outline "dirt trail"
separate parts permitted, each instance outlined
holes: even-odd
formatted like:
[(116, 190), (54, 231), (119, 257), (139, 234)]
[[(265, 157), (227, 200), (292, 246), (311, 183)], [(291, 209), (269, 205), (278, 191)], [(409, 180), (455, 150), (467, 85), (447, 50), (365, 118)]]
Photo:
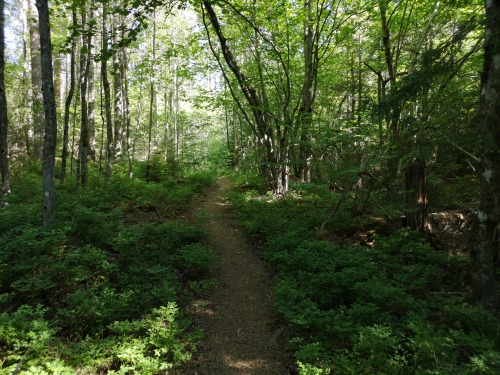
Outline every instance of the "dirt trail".
[(270, 280), (266, 273), (264, 265), (255, 252), (248, 244), (242, 233), (238, 230), (228, 204), (223, 201), (223, 192), (231, 186), (227, 179), (220, 179), (216, 187), (208, 192), (201, 204), (201, 212), (209, 217), (205, 225), (209, 233), (211, 244), (221, 256), (220, 264), (214, 273), (217, 284), (207, 297), (194, 301), (191, 310), (196, 325), (204, 330), (205, 334), (198, 351), (188, 366), (181, 373), (188, 375), (281, 375), (288, 374), (287, 365), (290, 361), (283, 348), (281, 330), (275, 325), (276, 315), (273, 305)]

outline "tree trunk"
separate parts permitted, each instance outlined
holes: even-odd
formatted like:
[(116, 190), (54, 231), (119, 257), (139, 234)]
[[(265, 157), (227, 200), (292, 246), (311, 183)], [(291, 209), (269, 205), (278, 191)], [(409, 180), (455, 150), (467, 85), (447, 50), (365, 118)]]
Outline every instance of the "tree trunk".
[[(99, 95), (99, 110), (100, 116), (102, 127), (101, 125), (100, 140), (99, 154), (98, 165), (99, 165), (98, 172), (98, 186), (100, 186), (100, 179), (103, 169), (104, 147), (105, 140), (104, 139), (106, 119), (105, 118), (105, 114), (103, 96), (102, 82), (101, 80)], [(105, 178), (105, 184), (107, 182)]]
[(103, 4), (102, 17), (102, 42), (101, 77), (104, 94), (104, 101), (106, 125), (106, 157), (107, 159), (105, 177), (105, 183), (107, 183), (112, 174), (114, 155), (113, 125), (112, 123), (111, 96), (110, 85), (108, 77), (107, 62), (109, 57), (107, 48), (108, 44), (107, 15), (106, 4)]
[(178, 65), (176, 62), (175, 66), (174, 81), (174, 96), (173, 100), (174, 100), (173, 124), (173, 128), (174, 154), (175, 160), (178, 160), (179, 156), (179, 118), (180, 120), (179, 111), (179, 86), (178, 69)]
[[(176, 140), (175, 142), (177, 136), (176, 131), (177, 131), (176, 127), (175, 118), (176, 117), (175, 110), (175, 79), (169, 83), (167, 90), (168, 91), (166, 95), (167, 105), (168, 108), (166, 117), (167, 119), (166, 123), (165, 136), (166, 147), (165, 156), (169, 161), (175, 161), (176, 157)], [(169, 69), (174, 69), (170, 63), (169, 65)]]
[[(392, 46), (391, 36), (389, 26), (389, 20), (387, 19), (388, 1), (386, 0), (379, 0), (379, 5), (382, 33), (382, 43), (390, 88), (394, 89), (396, 85), (397, 69), (397, 55), (395, 51), (396, 48)], [(401, 107), (400, 100), (393, 100), (385, 111), (386, 125), (387, 126), (385, 138), (394, 145), (398, 144), (400, 140), (399, 129), (400, 125)], [(397, 175), (398, 165), (397, 167), (398, 159), (393, 157), (387, 160), (388, 177)], [(382, 98), (386, 97), (385, 96), (386, 85), (387, 81), (382, 81)]]
[[(123, 150), (122, 145), (123, 140), (122, 137), (124, 123), (123, 114), (123, 92), (122, 88), (123, 82), (123, 67), (122, 54), (118, 52), (113, 54), (113, 70), (114, 108), (114, 155), (115, 159), (121, 159)], [(116, 15), (114, 18), (114, 30), (113, 36), (115, 39), (116, 44), (118, 39), (117, 30), (121, 30), (122, 16)]]
[(57, 118), (54, 92), (51, 41), (48, 0), (36, 0), (36, 5), (38, 9), (39, 17), (40, 44), (41, 50), (41, 62), (43, 101), (45, 112), (45, 132), (43, 154), (43, 224), (44, 228), (49, 225), (53, 219), (56, 201), (55, 190), (55, 158), (57, 131)]
[(61, 103), (62, 93), (61, 95), (61, 90), (62, 62), (62, 56), (58, 54), (54, 59), (53, 63), (54, 65), (54, 88), (56, 104), (56, 107), (59, 107)]
[[(73, 109), (73, 115), (74, 113), (72, 124), (71, 148), (70, 161), (70, 176), (74, 175), (73, 174), (74, 168), (75, 153), (76, 137), (76, 125), (78, 116), (77, 115), (77, 108), (79, 101), (80, 96), (76, 95), (74, 102)], [(76, 77), (75, 81), (77, 82), (77, 86), (75, 89), (77, 93), (80, 91), (81, 79), (81, 72), (79, 68), (75, 77)], [(75, 69), (77, 66), (75, 63)], [(76, 179), (79, 181), (79, 178)]]
[(500, 121), (500, 42), (500, 2), (496, 1), (486, 1), (486, 20), (484, 64), (482, 78), (482, 86), (480, 102), (480, 110), (481, 118), (478, 131), (480, 135), (482, 144), (480, 163), (480, 203), (473, 229), (471, 238), (470, 253), (472, 263), (473, 285), (473, 297), (476, 302), (490, 308), (498, 308), (499, 304), (498, 288), (494, 262), (498, 260), (499, 253), (500, 207), (500, 153), (500, 129), (498, 125)]
[(89, 147), (88, 151), (89, 157), (92, 161), (96, 161), (96, 151), (95, 146), (96, 146), (95, 123), (95, 63), (91, 58), (90, 61), (88, 79), (87, 98), (88, 106), (88, 125)]
[[(63, 138), (62, 160), (61, 163), (61, 173), (60, 177), (61, 183), (65, 182), (66, 175), (68, 151), (69, 137), (69, 129), (70, 115), (71, 103), (74, 95), (75, 87), (75, 68), (76, 38), (73, 38), (71, 46), (71, 51), (69, 64), (70, 66), (70, 72), (69, 87), (67, 97), (65, 103), (64, 119)], [(76, 27), (77, 23), (77, 18), (75, 9), (72, 12), (72, 19), (73, 27)]]
[(239, 165), (239, 153), (240, 153), (238, 136), (239, 118), (238, 114), (236, 110), (233, 110), (233, 135), (234, 139), (233, 152), (233, 166), (234, 170), (238, 172), (240, 168)]
[(149, 114), (148, 137), (147, 159), (148, 167), (148, 177), (149, 175), (149, 164), (151, 160), (152, 141), (152, 137), (154, 122), (154, 85), (152, 81), (151, 81), (149, 86)]
[(312, 122), (313, 104), (315, 97), (315, 85), (317, 73), (317, 55), (315, 54), (314, 23), (312, 8), (313, 0), (304, 0), (303, 6), (305, 11), (305, 18), (303, 28), (304, 66), (304, 81), (301, 96), (301, 102), (298, 119), (298, 127), (300, 127), (299, 166), (299, 177), (302, 181), (311, 182), (312, 158), (312, 154), (310, 129)]
[(405, 214), (406, 218), (406, 226), (413, 229), (417, 230), (422, 233), (424, 232), (424, 222), (427, 215), (426, 179), (426, 166), (424, 161), (420, 160), (416, 160), (405, 168), (405, 179), (404, 183), (406, 210)]
[(142, 83), (139, 83), (139, 95), (137, 105), (136, 127), (135, 127), (133, 139), (132, 140), (131, 155), (132, 165), (135, 159), (136, 142), (138, 135), (140, 127), (142, 111), (142, 105), (141, 107), (142, 97), (142, 90), (143, 88)]
[[(250, 120), (250, 116), (243, 109), (239, 101), (232, 92), (233, 97), (238, 104), (244, 115), (246, 120), (252, 128), (252, 132), (258, 138), (259, 149), (262, 149), (265, 158), (261, 164), (260, 172), (267, 180), (269, 186), (276, 195), (282, 195), (286, 193), (288, 185), (288, 175), (289, 171), (288, 164), (289, 149), (286, 143), (287, 138), (285, 134), (288, 128), (282, 130), (272, 125), (272, 120), (270, 114), (270, 108), (266, 105), (266, 98), (264, 94), (259, 95), (259, 90), (254, 86), (241, 69), (239, 64), (228, 45), (228, 40), (223, 34), (219, 20), (210, 2), (208, 1), (203, 1), (202, 7), (206, 12), (219, 41), (222, 54), (227, 65), (233, 74), (237, 81), (240, 89), (252, 113), (253, 121)], [(218, 58), (218, 54), (214, 51), (204, 14), (204, 21), (210, 46), (214, 55)], [(261, 84), (260, 91), (264, 90)], [(232, 84), (227, 80), (229, 86)], [(228, 76), (224, 75), (226, 80)]]
[(150, 166), (152, 150), (153, 135), (153, 129), (155, 126), (156, 117), (155, 98), (156, 94), (154, 84), (155, 67), (156, 51), (156, 24), (155, 13), (153, 13), (153, 21), (152, 49), (151, 72), (150, 71), (149, 97), (150, 101), (149, 106), (149, 118), (148, 141), (147, 159), (147, 163), (148, 179), (149, 177)]
[(167, 162), (169, 155), (168, 151), (169, 143), (169, 127), (170, 115), (169, 108), (168, 88), (167, 88), (164, 93), (164, 108), (163, 112), (164, 114), (164, 132), (163, 139), (164, 143), (163, 158), (164, 162)]
[(28, 46), (29, 32), (28, 19), (29, 9), (28, 0), (22, 0), (22, 8), (23, 12), (26, 16), (22, 18), (22, 58), (23, 64), (22, 83), (23, 89), (21, 105), (23, 115), (22, 118), (22, 131), (24, 138), (26, 156), (31, 156), (32, 154), (30, 135), (32, 121), (31, 110), (31, 88), (29, 83), (30, 67), (29, 68), (30, 63), (28, 53)]
[[(80, 182), (82, 187), (86, 187), (88, 183), (88, 160), (90, 144), (89, 122), (88, 113), (88, 103), (87, 99), (88, 81), (90, 71), (91, 59), (90, 53), (91, 49), (91, 35), (90, 30), (85, 30), (88, 32), (83, 34), (82, 41), (85, 51), (81, 53), (80, 62), (82, 76), (80, 89), (81, 115), (80, 147), (79, 153), (80, 159)], [(82, 12), (82, 27), (85, 28), (88, 24), (90, 28), (92, 17), (92, 12), (90, 12), (90, 19), (87, 24), (86, 14)]]
[(9, 170), (8, 151), (8, 139), (7, 141), (8, 129), (7, 102), (5, 87), (5, 35), (4, 31), (5, 23), (5, 19), (4, 10), (5, 4), (4, 0), (0, 0), (0, 166), (2, 185), (2, 200), (6, 199), (10, 192)]
[(39, 160), (42, 158), (42, 149), (44, 133), (44, 100), (42, 92), (42, 73), (40, 51), (40, 34), (39, 27), (36, 22), (34, 2), (36, 0), (29, 0), (29, 7), (30, 9), (28, 17), (29, 21), (30, 45), (31, 61), (31, 78), (32, 88), (31, 103), (33, 127), (33, 156)]
[(122, 87), (123, 93), (122, 95), (124, 100), (124, 110), (123, 110), (125, 125), (125, 129), (124, 146), (127, 157), (128, 164), (129, 170), (129, 177), (133, 179), (133, 164), (131, 148), (131, 133), (130, 104), (128, 90), (128, 62), (127, 51), (125, 47), (122, 52), (123, 56), (123, 83)]

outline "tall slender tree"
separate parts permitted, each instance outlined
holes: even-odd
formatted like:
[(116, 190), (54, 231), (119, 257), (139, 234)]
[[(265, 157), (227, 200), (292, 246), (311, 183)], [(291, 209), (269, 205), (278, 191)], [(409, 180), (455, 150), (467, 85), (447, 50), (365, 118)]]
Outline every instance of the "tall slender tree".
[[(304, 0), (303, 5), (304, 14), (303, 25), (303, 55), (304, 59), (303, 64), (304, 74), (304, 78), (301, 95), (301, 101), (298, 113), (298, 118), (296, 123), (297, 133), (300, 133), (300, 140), (298, 170), (299, 176), (303, 181), (311, 182), (311, 168), (312, 156), (310, 128), (312, 123), (313, 109), (316, 93), (318, 65), (319, 61), (318, 48), (318, 44), (316, 40), (319, 36), (319, 22), (322, 16), (317, 12), (313, 12), (313, 0)], [(325, 7), (321, 6), (321, 12), (326, 11)]]
[[(273, 114), (267, 106), (268, 102), (262, 75), (253, 80), (243, 71), (241, 64), (235, 56), (229, 45), (229, 41), (222, 29), (221, 23), (210, 1), (204, 1), (202, 9), (204, 13), (204, 19), (208, 19), (218, 39), (223, 59), (238, 83), (239, 88), (250, 110), (246, 111), (243, 104), (238, 98), (226, 73), (224, 75), (232, 94), (240, 109), (245, 115), (245, 119), (251, 127), (254, 134), (258, 139), (265, 155), (262, 165), (261, 173), (266, 177), (275, 194), (283, 194), (287, 191), (288, 177), (288, 146), (286, 142), (290, 127), (276, 121), (276, 126), (273, 126)], [(218, 58), (220, 69), (224, 69), (221, 61), (210, 38), (209, 28), (205, 20), (205, 26), (209, 43), (214, 54)], [(286, 85), (285, 91), (287, 91), (284, 111), (287, 115), (289, 85)], [(288, 79), (288, 70), (284, 68)], [(283, 61), (279, 52), (278, 54), (282, 63)], [(262, 61), (257, 61), (258, 65)]]
[(96, 161), (96, 149), (95, 118), (95, 63), (91, 57), (88, 78), (87, 98), (88, 116), (89, 149), (88, 151), (89, 157), (92, 161)]
[[(113, 78), (114, 108), (114, 157), (120, 160), (123, 156), (123, 149), (124, 117), (124, 112), (123, 83), (123, 56), (120, 49), (120, 51), (114, 51), (113, 56), (113, 69), (112, 74)], [(124, 16), (116, 13), (113, 19), (113, 31), (114, 45), (118, 45), (124, 37)]]
[(174, 71), (173, 87), (174, 91), (172, 99), (173, 99), (173, 127), (174, 157), (175, 161), (179, 159), (180, 147), (180, 121), (179, 100), (180, 102), (179, 93), (180, 88), (179, 79), (179, 72), (178, 63), (176, 60), (175, 64)]
[(102, 23), (101, 68), (101, 77), (104, 96), (104, 105), (106, 129), (106, 165), (105, 180), (108, 181), (112, 174), (114, 155), (113, 126), (112, 121), (111, 98), (110, 82), (108, 76), (108, 61), (110, 54), (108, 50), (108, 43), (107, 14), (107, 5), (103, 2), (102, 9)]
[[(73, 98), (75, 90), (75, 67), (76, 61), (75, 57), (76, 51), (76, 36), (72, 34), (71, 50), (70, 55), (69, 66), (70, 70), (69, 75), (69, 86), (67, 96), (65, 102), (64, 120), (63, 131), (63, 145), (61, 163), (61, 169), (60, 180), (64, 183), (66, 175), (69, 139), (69, 131), (70, 113), (71, 105)], [(75, 30), (77, 25), (77, 18), (76, 11), (74, 8), (72, 11), (72, 20), (73, 30)]]
[[(26, 154), (28, 155), (32, 155), (31, 143), (30, 138), (31, 116), (30, 109), (29, 111), (31, 96), (31, 88), (29, 84), (29, 69), (28, 40), (29, 39), (28, 35), (29, 31), (28, 20), (26, 16), (22, 18), (22, 59), (23, 65), (22, 82), (23, 92), (21, 104), (23, 111), (22, 129)], [(28, 15), (29, 11), (28, 10), (29, 6), (27, 0), (21, 0), (22, 8), (24, 14)]]
[(35, 14), (35, 0), (28, 0), (29, 7), (28, 20), (30, 41), (31, 83), (31, 113), (33, 137), (32, 141), (33, 145), (32, 149), (34, 155), (38, 160), (42, 158), (42, 150), (44, 131), (44, 125), (42, 83), (43, 76), (41, 65), (41, 57), (40, 53), (41, 49), (40, 33)]
[(49, 11), (48, 0), (36, 0), (39, 17), (40, 44), (41, 50), (42, 86), (44, 110), (45, 114), (45, 130), (43, 154), (43, 184), (43, 213), (42, 217), (43, 226), (48, 226), (53, 219), (54, 215), (56, 201), (55, 180), (55, 159), (57, 132), (57, 119), (53, 77), (52, 54)]
[(480, 203), (473, 231), (470, 251), (473, 270), (473, 294), (475, 301), (489, 307), (494, 308), (499, 307), (499, 300), (497, 280), (495, 270), (495, 263), (498, 259), (500, 250), (500, 161), (500, 74), (500, 0), (487, 0), (485, 4), (486, 16), (484, 59), (480, 105), (481, 120), (478, 124), (478, 132), (481, 136), (480, 179)]
[(92, 33), (91, 29), (93, 14), (91, 10), (89, 14), (89, 19), (87, 22), (87, 16), (85, 10), (82, 14), (82, 28), (89, 27), (82, 33), (82, 43), (84, 51), (82, 51), (80, 58), (81, 79), (80, 90), (81, 114), (80, 144), (79, 151), (79, 157), (80, 175), (77, 171), (77, 180), (78, 176), (82, 187), (86, 187), (88, 183), (88, 159), (90, 148), (89, 114), (88, 111), (88, 86), (91, 61), (91, 37)]
[(156, 125), (156, 121), (157, 117), (156, 112), (156, 102), (155, 79), (156, 49), (156, 15), (154, 12), (152, 21), (153, 23), (152, 46), (152, 54), (150, 70), (149, 95), (149, 118), (148, 141), (147, 157), (148, 167), (148, 176), (149, 174), (149, 165), (151, 158), (152, 153), (153, 133), (153, 129)]
[(129, 90), (128, 67), (128, 58), (127, 49), (126, 47), (122, 49), (123, 61), (123, 75), (124, 79), (122, 88), (124, 101), (124, 115), (125, 127), (124, 146), (126, 153), (129, 169), (129, 177), (132, 178), (133, 176), (133, 160), (131, 148), (131, 128), (130, 107)]
[(0, 0), (0, 167), (2, 183), (2, 195), (5, 199), (10, 192), (9, 170), (8, 149), (8, 139), (7, 141), (8, 129), (7, 102), (6, 96), (5, 85), (5, 17), (4, 12), (5, 2), (4, 0)]

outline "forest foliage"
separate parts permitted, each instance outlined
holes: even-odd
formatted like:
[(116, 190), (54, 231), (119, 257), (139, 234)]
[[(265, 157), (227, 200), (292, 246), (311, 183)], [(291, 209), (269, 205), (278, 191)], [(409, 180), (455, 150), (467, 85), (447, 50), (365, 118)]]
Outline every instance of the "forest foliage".
[(73, 185), (56, 187), (59, 198), (55, 222), (48, 228), (42, 228), (38, 220), (40, 183), (36, 174), (25, 173), (22, 177), (14, 179), (9, 209), (0, 211), (0, 310), (0, 374), (11, 374), (16, 371), (25, 374), (74, 374), (80, 372), (119, 374), (151, 374), (166, 370), (189, 360), (201, 333), (191, 329), (183, 307), (187, 300), (211, 285), (206, 272), (217, 260), (217, 255), (204, 242), (206, 235), (199, 221), (186, 215), (191, 202), (206, 187), (214, 183), (214, 174), (200, 173), (188, 175), (182, 183), (164, 174), (157, 183), (115, 175), (107, 188), (97, 186), (75, 194)]
[[(301, 374), (387, 373), (392, 374), (488, 374), (500, 371), (498, 308), (500, 164), (498, 127), (500, 74), (497, 70), (500, 13), (497, 1), (341, 0), (234, 0), (54, 1), (40, 0), (0, 1), (0, 142), (2, 193), (0, 204), (0, 373), (160, 373), (189, 360), (201, 333), (193, 332), (182, 309), (188, 299), (213, 284), (205, 276), (218, 258), (204, 242), (206, 236), (198, 221), (186, 218), (189, 206), (218, 173), (234, 170), (239, 186), (230, 196), (246, 232), (260, 247), (276, 278), (276, 303)], [(430, 239), (428, 213), (453, 211), (473, 217), (474, 225), (461, 239), (472, 260), (450, 241), (440, 250)]]
[(496, 314), (472, 305), (466, 289), (470, 282), (470, 261), (467, 256), (454, 255), (434, 249), (421, 234), (395, 223), (390, 230), (379, 228), (373, 232), (369, 247), (362, 241), (345, 241), (355, 238), (355, 231), (371, 229), (359, 222), (360, 218), (352, 215), (352, 202), (343, 202), (334, 219), (326, 227), (336, 238), (319, 240), (317, 228), (329, 217), (330, 211), (343, 197), (338, 194), (332, 194), (325, 185), (294, 184), (288, 197), (278, 201), (262, 193), (261, 186), (246, 182), (228, 196), (238, 213), (242, 226), (260, 249), (274, 274), (276, 306), (287, 327), (288, 346), (295, 354), (301, 374), (313, 375), (328, 374), (494, 374), (500, 366), (499, 346), (500, 342), (498, 318)]

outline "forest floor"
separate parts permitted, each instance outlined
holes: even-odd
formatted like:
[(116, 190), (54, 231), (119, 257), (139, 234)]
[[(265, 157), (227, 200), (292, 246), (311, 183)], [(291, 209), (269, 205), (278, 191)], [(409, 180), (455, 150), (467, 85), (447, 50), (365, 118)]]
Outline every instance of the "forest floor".
[(256, 252), (249, 244), (244, 235), (238, 229), (231, 209), (224, 199), (224, 192), (230, 188), (230, 181), (221, 177), (215, 187), (207, 191), (200, 203), (197, 213), (207, 218), (205, 226), (209, 234), (210, 243), (220, 256), (220, 262), (212, 274), (217, 284), (203, 296), (193, 301), (189, 310), (194, 322), (195, 327), (203, 330), (204, 336), (194, 357), (180, 373), (187, 375), (280, 375), (289, 374), (290, 355), (285, 353), (282, 330), (277, 324), (277, 315), (274, 307), (271, 283), (265, 265)]

